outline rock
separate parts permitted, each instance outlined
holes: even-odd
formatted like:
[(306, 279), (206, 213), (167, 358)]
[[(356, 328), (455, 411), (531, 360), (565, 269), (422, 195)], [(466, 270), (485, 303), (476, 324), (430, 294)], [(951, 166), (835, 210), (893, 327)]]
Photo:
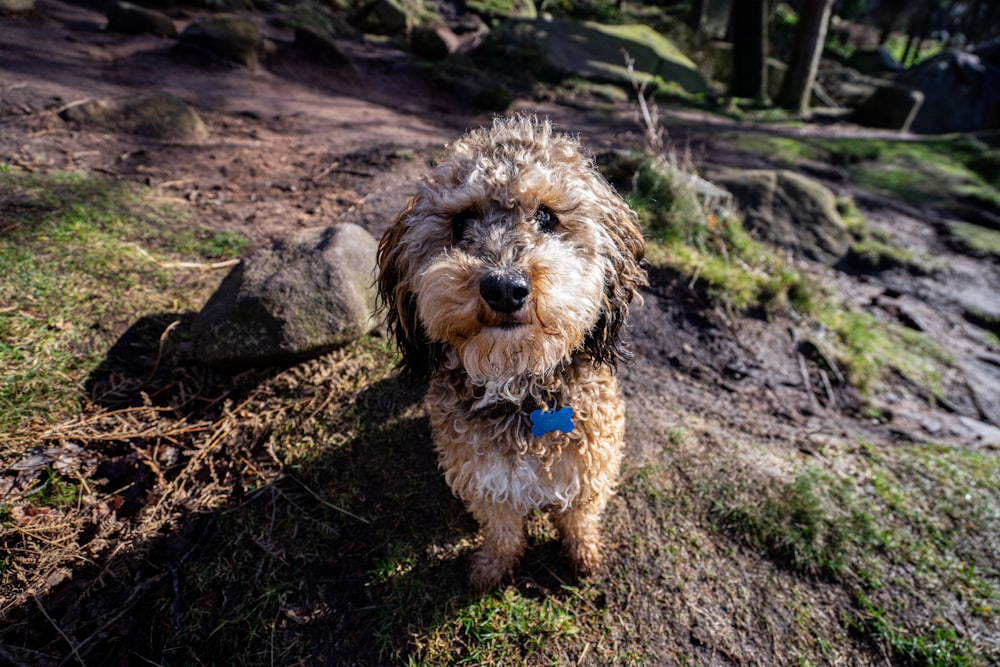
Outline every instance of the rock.
[(374, 271), (377, 242), (367, 231), (357, 225), (346, 224), (300, 231), (288, 238), (253, 252), (227, 275), (191, 324), (195, 353), (200, 361), (211, 366), (238, 367), (283, 363), (316, 356), (346, 344), (372, 330), (375, 325)]
[(9, 14), (27, 12), (32, 11), (35, 6), (35, 0), (0, 0), (0, 14)]
[(534, 19), (538, 17), (537, 8), (533, 0), (467, 0), (465, 4), (467, 9), (487, 19), (519, 18), (528, 19)]
[(205, 53), (252, 68), (259, 60), (265, 42), (253, 21), (229, 14), (219, 14), (204, 17), (190, 23), (180, 35), (178, 46), (182, 51)]
[(74, 104), (65, 108), (59, 112), (60, 118), (67, 122), (73, 122), (83, 126), (90, 124), (106, 125), (109, 114), (109, 103), (104, 100), (88, 100), (78, 104)]
[(897, 79), (898, 83), (920, 91), (924, 94), (925, 100), (913, 121), (911, 129), (914, 133), (933, 134), (953, 132), (970, 132), (984, 129), (1000, 101), (1000, 68), (982, 59), (975, 53), (950, 50), (942, 53), (901, 74)]
[(349, 58), (346, 54), (335, 42), (331, 36), (321, 29), (316, 27), (300, 25), (294, 28), (295, 45), (317, 60), (327, 65), (334, 66), (344, 65), (350, 62)]
[(375, 34), (392, 35), (408, 34), (410, 30), (426, 16), (427, 12), (417, 3), (413, 0), (374, 0), (359, 13), (357, 21), (362, 30)]
[(531, 20), (511, 19), (505, 28), (534, 42), (549, 65), (564, 73), (604, 82), (631, 83), (623, 55), (624, 50), (634, 61), (635, 76), (642, 81), (658, 75), (665, 82), (677, 84), (685, 93), (696, 94), (708, 92), (708, 85), (695, 64), (668, 39), (646, 25), (604, 25), (593, 22), (580, 22), (563, 19), (543, 19)]
[(851, 118), (852, 121), (862, 126), (903, 131), (909, 131), (924, 102), (924, 93), (900, 84), (877, 87), (872, 95), (857, 108)]
[(199, 141), (206, 139), (208, 132), (200, 116), (184, 102), (172, 94), (164, 92), (158, 92), (123, 102), (120, 108), (118, 123), (123, 130), (133, 134), (164, 140)]
[(178, 34), (172, 19), (164, 13), (125, 2), (118, 1), (112, 4), (107, 11), (108, 22), (107, 29), (113, 31), (128, 34), (141, 34), (146, 33), (164, 37), (174, 38)]
[(877, 75), (901, 71), (901, 66), (892, 56), (883, 45), (873, 49), (856, 49), (847, 60), (847, 66), (865, 75)]
[(716, 175), (712, 180), (731, 191), (743, 215), (747, 228), (759, 237), (776, 245), (790, 249), (810, 259), (832, 265), (845, 256), (853, 239), (838, 211), (834, 194), (820, 183), (792, 171), (749, 170), (745, 171), (726, 171)]
[(445, 24), (421, 25), (413, 29), (410, 35), (410, 45), (414, 53), (428, 60), (440, 60), (457, 51), (461, 45), (461, 39)]
[(77, 123), (82, 126), (93, 125), (161, 140), (174, 141), (201, 141), (208, 137), (207, 128), (199, 115), (180, 99), (168, 92), (155, 92), (120, 101), (91, 100), (64, 110), (59, 114), (63, 120)]

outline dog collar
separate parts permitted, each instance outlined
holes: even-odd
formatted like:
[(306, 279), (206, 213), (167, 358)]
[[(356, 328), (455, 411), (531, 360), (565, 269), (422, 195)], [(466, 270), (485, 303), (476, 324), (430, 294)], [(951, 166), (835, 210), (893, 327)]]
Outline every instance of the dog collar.
[(520, 405), (506, 402), (494, 404), (482, 410), (481, 414), (488, 417), (497, 417), (519, 413), (529, 418), (531, 422), (531, 434), (535, 437), (540, 437), (548, 433), (555, 432), (571, 433), (575, 426), (573, 421), (574, 411), (572, 407), (559, 407), (558, 393), (547, 391), (546, 404), (540, 403), (532, 397), (527, 397)]

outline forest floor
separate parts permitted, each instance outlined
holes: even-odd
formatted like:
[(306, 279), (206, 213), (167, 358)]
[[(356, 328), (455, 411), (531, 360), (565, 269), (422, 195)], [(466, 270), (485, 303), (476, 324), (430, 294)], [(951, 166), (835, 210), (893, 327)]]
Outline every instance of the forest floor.
[[(0, 661), (15, 664), (407, 664), (985, 664), (1000, 659), (1000, 467), (1000, 347), (969, 313), (1000, 313), (996, 259), (959, 251), (943, 231), (952, 212), (862, 188), (840, 167), (745, 149), (745, 135), (901, 137), (821, 125), (762, 126), (698, 112), (661, 109), (660, 124), (696, 168), (796, 168), (853, 197), (870, 227), (932, 267), (928, 272), (903, 266), (863, 275), (799, 260), (792, 263), (844, 302), (878, 321), (906, 327), (944, 348), (950, 360), (933, 390), (892, 371), (863, 392), (822, 372), (824, 355), (806, 359), (799, 338), (823, 336), (822, 327), (781, 315), (763, 317), (719, 306), (698, 290), (697, 278), (654, 267), (644, 302), (631, 313), (630, 337), (636, 360), (618, 371), (628, 406), (628, 449), (621, 487), (606, 516), (607, 564), (593, 580), (576, 580), (560, 558), (552, 529), (542, 517), (532, 518), (530, 552), (511, 586), (481, 597), (466, 587), (463, 572), (476, 530), (437, 472), (420, 394), (394, 378), (392, 348), (378, 335), (302, 365), (225, 375), (196, 367), (180, 333), (222, 277), (204, 247), (175, 239), (240, 239), (252, 247), (302, 228), (356, 221), (378, 237), (405, 203), (418, 177), (454, 137), (491, 119), (444, 92), (409, 56), (382, 46), (350, 44), (351, 66), (330, 69), (288, 52), (265, 68), (203, 67), (174, 57), (170, 40), (105, 32), (103, 15), (86, 6), (39, 0), (36, 15), (0, 21), (0, 237), (24, 233), (26, 247), (44, 247), (43, 232), (24, 228), (38, 211), (35, 189), (88, 206), (95, 183), (138, 184), (144, 193), (120, 238), (160, 261), (154, 276), (116, 294), (121, 304), (90, 308), (75, 344), (83, 360), (65, 373), (76, 396), (0, 431), (4, 556), (0, 594)], [(58, 112), (91, 98), (117, 99), (142, 90), (169, 90), (197, 110), (210, 131), (203, 143), (163, 142), (63, 121)], [(515, 107), (547, 116), (597, 153), (642, 142), (643, 128), (633, 104), (552, 96), (516, 100)], [(45, 306), (6, 283), (0, 300), (4, 352), (37, 335), (58, 336), (78, 323), (41, 316)], [(22, 376), (11, 361), (13, 383), (47, 373), (45, 364)], [(281, 43), (292, 36), (264, 21), (264, 32)], [(102, 300), (99, 282), (86, 299)]]

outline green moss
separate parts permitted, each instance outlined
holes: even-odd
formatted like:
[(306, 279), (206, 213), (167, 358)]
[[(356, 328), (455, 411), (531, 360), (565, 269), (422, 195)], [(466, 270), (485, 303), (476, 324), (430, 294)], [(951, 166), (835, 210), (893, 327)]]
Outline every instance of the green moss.
[[(75, 411), (81, 398), (79, 386), (126, 327), (145, 313), (197, 308), (204, 293), (193, 284), (186, 290), (170, 291), (171, 274), (157, 263), (156, 254), (186, 245), (185, 237), (166, 221), (176, 214), (144, 203), (142, 190), (118, 182), (72, 175), (38, 176), (9, 173), (0, 174), (1, 203), (12, 215), (12, 221), (0, 241), (0, 360), (7, 381), (0, 383), (0, 432), (14, 433), (27, 420), (44, 422)], [(231, 236), (223, 236), (214, 241), (221, 251), (236, 242)]]
[(689, 176), (666, 160), (643, 152), (618, 153), (602, 165), (610, 180), (618, 186), (648, 232), (647, 257), (654, 265), (670, 268), (690, 277), (689, 285), (703, 287), (713, 298), (736, 308), (766, 308), (790, 305), (798, 310), (810, 308), (815, 290), (809, 281), (785, 262), (774, 250), (750, 236), (735, 213), (719, 206), (720, 202), (702, 202), (691, 188)]
[(843, 307), (827, 307), (813, 314), (815, 318), (836, 336), (839, 353), (839, 360), (847, 370), (850, 381), (864, 392), (871, 390), (889, 369), (895, 369), (933, 393), (939, 393), (942, 369), (954, 363), (951, 356), (942, 348), (917, 332), (884, 322), (865, 312)]
[(949, 223), (949, 229), (960, 243), (975, 252), (995, 257), (1000, 259), (1000, 231), (969, 223), (956, 221)]

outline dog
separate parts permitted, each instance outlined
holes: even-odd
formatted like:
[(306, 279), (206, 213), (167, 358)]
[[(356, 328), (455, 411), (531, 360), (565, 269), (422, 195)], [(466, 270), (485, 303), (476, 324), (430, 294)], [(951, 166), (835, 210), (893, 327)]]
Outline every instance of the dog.
[(644, 265), (645, 246), (637, 216), (603, 177), (575, 138), (555, 131), (549, 122), (528, 114), (496, 118), (491, 127), (471, 131), (451, 145), (446, 158), (431, 169), (379, 243), (377, 288), (380, 302), (399, 351), (403, 374), (425, 383), (432, 435), (446, 482), (479, 523), (483, 544), (471, 557), (469, 583), (480, 591), (494, 588), (511, 575), (526, 547), (524, 520), (534, 510), (552, 510), (567, 558), (581, 576), (593, 574), (602, 561), (600, 517), (615, 489), (623, 452), (625, 410), (614, 373), (617, 363), (630, 355), (621, 335), (629, 305), (647, 283)]

